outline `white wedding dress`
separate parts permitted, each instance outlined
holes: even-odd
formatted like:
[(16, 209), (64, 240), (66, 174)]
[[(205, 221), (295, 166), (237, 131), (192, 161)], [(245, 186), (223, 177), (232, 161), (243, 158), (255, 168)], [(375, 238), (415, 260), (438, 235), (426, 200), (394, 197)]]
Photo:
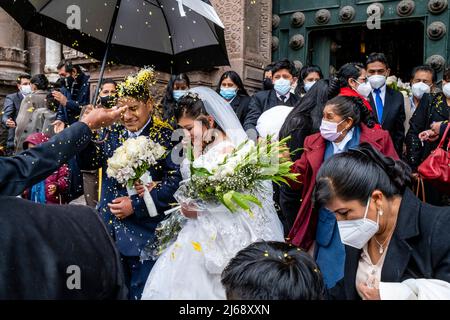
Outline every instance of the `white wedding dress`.
[[(242, 210), (236, 213), (232, 213), (222, 205), (207, 204), (207, 210), (200, 212), (197, 219), (189, 219), (180, 232), (176, 241), (162, 253), (156, 262), (147, 280), (143, 294), (142, 299), (171, 300), (201, 300), (226, 299), (225, 291), (220, 282), (222, 272), (230, 260), (241, 250), (257, 240), (280, 241), (284, 242), (282, 225), (274, 208), (272, 197), (272, 184), (268, 180), (264, 185), (262, 192), (258, 192), (257, 196), (263, 204), (261, 208), (257, 206), (252, 207), (253, 217)], [(212, 167), (223, 159), (231, 144), (229, 141), (223, 141), (210, 149), (207, 153), (195, 160), (194, 165), (205, 167)], [(189, 168), (185, 163), (182, 167), (182, 174), (185, 179), (189, 178)]]

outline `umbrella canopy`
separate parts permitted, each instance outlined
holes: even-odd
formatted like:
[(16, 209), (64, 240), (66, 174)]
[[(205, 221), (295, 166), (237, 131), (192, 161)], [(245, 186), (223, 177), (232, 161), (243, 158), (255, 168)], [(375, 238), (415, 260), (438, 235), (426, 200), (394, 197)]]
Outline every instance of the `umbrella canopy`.
[(223, 26), (209, 1), (190, 0), (41, 0), (0, 0), (0, 6), (12, 16), (23, 28), (64, 44), (99, 60), (104, 60), (106, 52), (110, 62), (140, 66), (154, 66), (157, 70), (173, 73), (186, 72), (216, 66), (229, 65), (225, 43)]

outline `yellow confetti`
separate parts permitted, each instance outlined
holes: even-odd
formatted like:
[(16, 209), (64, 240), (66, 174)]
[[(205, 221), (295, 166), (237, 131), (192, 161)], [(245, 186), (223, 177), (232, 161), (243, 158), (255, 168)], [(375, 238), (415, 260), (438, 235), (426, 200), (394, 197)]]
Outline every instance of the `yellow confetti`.
[(28, 112), (32, 113), (34, 110), (33, 106), (32, 108), (31, 106), (28, 110), (27, 108), (27, 112)]
[(193, 241), (191, 242), (194, 248), (194, 250), (201, 252), (202, 251), (202, 247), (201, 247), (200, 243)]

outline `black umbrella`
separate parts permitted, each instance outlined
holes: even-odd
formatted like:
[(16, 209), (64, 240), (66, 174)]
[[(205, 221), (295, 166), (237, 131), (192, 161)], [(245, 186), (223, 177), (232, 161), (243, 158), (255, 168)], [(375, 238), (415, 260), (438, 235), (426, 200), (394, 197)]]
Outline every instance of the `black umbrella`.
[(208, 0), (39, 0), (0, 0), (0, 6), (6, 11), (25, 29), (59, 42), (102, 61), (100, 76), (101, 81), (107, 62), (141, 66), (153, 66), (158, 70), (171, 73), (186, 72), (216, 66), (229, 65), (225, 43), (223, 26)]

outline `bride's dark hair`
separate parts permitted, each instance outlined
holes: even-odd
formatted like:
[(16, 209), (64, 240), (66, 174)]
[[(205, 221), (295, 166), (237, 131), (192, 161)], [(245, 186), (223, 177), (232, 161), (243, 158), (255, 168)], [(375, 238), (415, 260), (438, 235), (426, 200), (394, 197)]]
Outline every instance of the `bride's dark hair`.
[[(200, 121), (209, 129), (211, 129), (207, 118), (209, 115), (207, 111), (203, 102), (197, 94), (190, 92), (184, 96), (179, 100), (175, 109), (174, 110), (174, 114), (177, 122), (183, 117), (188, 117), (195, 120)], [(223, 132), (222, 128), (215, 122), (215, 129), (219, 129)]]

